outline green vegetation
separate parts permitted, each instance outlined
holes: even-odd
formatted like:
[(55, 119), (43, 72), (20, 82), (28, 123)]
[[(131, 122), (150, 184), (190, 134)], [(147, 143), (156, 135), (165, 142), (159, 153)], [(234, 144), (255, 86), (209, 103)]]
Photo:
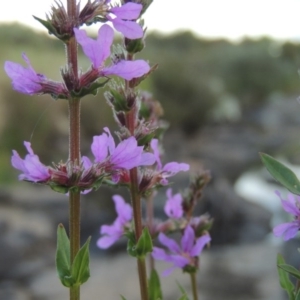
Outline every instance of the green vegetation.
[[(237, 44), (224, 40), (206, 40), (197, 38), (189, 32), (183, 32), (170, 36), (166, 36), (153, 33), (147, 36), (146, 49), (143, 55), (148, 58), (151, 64), (159, 63), (159, 69), (143, 83), (145, 88), (151, 90), (156, 98), (161, 101), (165, 111), (165, 117), (171, 124), (172, 128), (180, 128), (190, 134), (196, 132), (204, 124), (211, 121), (236, 119), (248, 111), (273, 99), (275, 95), (293, 95), (299, 93), (299, 79), (297, 73), (300, 63), (300, 44), (282, 43), (266, 38), (255, 40), (246, 39)], [(8, 181), (15, 176), (9, 165), (11, 149), (15, 149), (24, 154), (22, 140), (31, 140), (35, 150), (45, 162), (55, 161), (67, 156), (65, 141), (67, 137), (67, 104), (63, 101), (56, 102), (49, 97), (33, 97), (22, 95), (12, 90), (9, 78), (1, 67), (0, 86), (0, 130), (1, 142), (0, 163), (2, 167), (0, 173), (0, 181)], [(0, 62), (2, 67), (6, 59), (22, 63), (21, 52), (26, 52), (36, 70), (55, 80), (60, 80), (59, 70), (65, 63), (63, 46), (53, 38), (17, 24), (2, 24), (0, 30)], [(82, 111), (83, 127), (82, 125), (83, 146), (82, 153), (89, 154), (89, 146), (93, 135), (99, 134), (104, 126), (114, 126), (110, 110), (101, 93), (95, 97), (86, 97), (83, 102)], [(80, 56), (80, 64), (85, 71), (89, 66), (89, 62), (84, 56)], [(225, 111), (227, 103), (229, 112)]]

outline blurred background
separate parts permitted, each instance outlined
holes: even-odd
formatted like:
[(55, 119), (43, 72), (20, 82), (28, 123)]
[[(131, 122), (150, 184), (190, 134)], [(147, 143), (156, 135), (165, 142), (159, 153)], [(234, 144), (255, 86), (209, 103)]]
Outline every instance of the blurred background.
[[(197, 6), (191, 0), (175, 4), (170, 0), (155, 0), (145, 17), (148, 30), (145, 49), (141, 56), (152, 64), (158, 63), (159, 67), (140, 87), (152, 93), (154, 98), (160, 101), (164, 110), (164, 118), (170, 125), (164, 140), (165, 160), (191, 163), (191, 174), (182, 174), (174, 178), (173, 192), (185, 189), (191, 175), (202, 168), (211, 170), (212, 178), (197, 208), (197, 214), (209, 213), (214, 220), (211, 249), (201, 256), (199, 280), (200, 300), (235, 300), (242, 299), (277, 300), (286, 299), (279, 286), (276, 268), (276, 254), (281, 251), (288, 262), (298, 265), (297, 239), (284, 244), (280, 238), (272, 238), (272, 227), (288, 219), (280, 207), (280, 199), (274, 194), (274, 190), (285, 191), (272, 180), (262, 166), (258, 152), (266, 152), (289, 164), (296, 173), (300, 164), (299, 145), (300, 105), (297, 100), (300, 90), (298, 70), (300, 65), (300, 34), (297, 15), (300, 9), (300, 1), (242, 1), (226, 0), (198, 1)], [(69, 292), (59, 285), (54, 266), (57, 223), (68, 225), (68, 201), (64, 195), (54, 193), (49, 188), (17, 181), (18, 172), (12, 169), (10, 162), (11, 150), (16, 149), (22, 157), (25, 153), (23, 140), (31, 141), (34, 150), (45, 164), (68, 159), (68, 109), (65, 100), (55, 101), (47, 96), (38, 97), (22, 95), (12, 90), (10, 81), (1, 67), (0, 72), (0, 135), (1, 139), (0, 162), (0, 300), (41, 300), (66, 299)], [(102, 251), (96, 248), (100, 224), (113, 222), (115, 215), (111, 197), (116, 192), (129, 199), (127, 191), (103, 189), (82, 197), (82, 241), (92, 234), (91, 280), (82, 287), (83, 299), (118, 299), (121, 292), (127, 299), (138, 299), (138, 291), (135, 261), (125, 255), (125, 241), (121, 241), (109, 251)], [(60, 80), (60, 69), (65, 63), (64, 46), (47, 35), (46, 31), (32, 19), (31, 14), (43, 18), (53, 1), (19, 1), (6, 2), (6, 9), (0, 10), (0, 59), (2, 67), (6, 60), (22, 63), (21, 53), (26, 52), (35, 70), (54, 80)], [(82, 104), (82, 154), (89, 155), (92, 137), (101, 133), (104, 126), (116, 129), (109, 107), (100, 92), (96, 97), (85, 97)], [(177, 279), (189, 292), (188, 278), (179, 271), (162, 280), (166, 300), (178, 299)], [(161, 210), (165, 200), (164, 191), (160, 192), (157, 204), (157, 213), (163, 217)], [(89, 61), (80, 53), (80, 64), (83, 70), (89, 68)], [(166, 266), (159, 263), (159, 269), (163, 270)], [(92, 35), (98, 29), (91, 27)]]

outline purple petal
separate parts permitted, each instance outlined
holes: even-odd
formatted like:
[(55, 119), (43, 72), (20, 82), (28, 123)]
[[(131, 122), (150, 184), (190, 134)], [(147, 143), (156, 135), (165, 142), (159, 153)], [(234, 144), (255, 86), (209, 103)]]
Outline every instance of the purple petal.
[(198, 238), (195, 245), (193, 247), (190, 252), (190, 254), (192, 257), (199, 256), (201, 253), (205, 245), (211, 241), (211, 237), (207, 234)]
[(168, 217), (177, 219), (181, 218), (183, 214), (182, 201), (182, 197), (179, 193), (173, 196), (172, 195), (172, 190), (170, 187), (167, 191), (167, 195), (168, 199), (165, 205), (164, 210), (166, 214)]
[(35, 182), (48, 180), (50, 176), (49, 173), (48, 168), (41, 163), (37, 155), (27, 155), (24, 161), (24, 165), (27, 171), (26, 174), (22, 175), (22, 174), (18, 177), (22, 179), (27, 179)]
[(91, 161), (88, 157), (84, 156), (82, 156), (81, 159), (84, 169), (87, 169), (91, 167), (92, 166), (92, 162)]
[(20, 158), (19, 154), (14, 150), (13, 149), (13, 154), (11, 160), (13, 167), (23, 172), (24, 173), (19, 175), (19, 180), (29, 180), (35, 182), (45, 181), (49, 179), (50, 178), (49, 171), (48, 167), (47, 167), (41, 163), (37, 155), (35, 155), (31, 147), (30, 143), (25, 141), (24, 144), (29, 154), (26, 155), (24, 160)]
[(97, 242), (97, 246), (102, 249), (106, 249), (108, 248), (116, 242), (119, 238), (115, 236), (104, 236), (100, 238), (99, 238)]
[(130, 61), (122, 60), (116, 64), (106, 68), (105, 68), (100, 72), (104, 75), (116, 75), (127, 80), (130, 80), (134, 78), (138, 78), (144, 75), (149, 72), (150, 68), (148, 64), (144, 60), (140, 60)]
[(130, 205), (124, 201), (124, 199), (119, 195), (114, 195), (113, 198), (113, 200), (115, 204), (115, 208), (118, 215), (118, 218), (122, 221), (120, 222), (124, 224), (132, 219), (132, 209), (131, 205)]
[(162, 249), (157, 247), (153, 247), (152, 256), (154, 259), (159, 260), (168, 261), (169, 254), (168, 256), (165, 251), (165, 250)]
[(165, 234), (161, 233), (160, 233), (158, 237), (159, 240), (161, 244), (168, 248), (171, 252), (178, 253), (181, 251), (179, 245), (172, 239), (166, 236)]
[(118, 236), (119, 238), (122, 234), (122, 232), (123, 232), (121, 223), (118, 218), (117, 218), (112, 225), (102, 225), (100, 231), (101, 234), (109, 235), (114, 236)]
[(24, 141), (24, 145), (27, 151), (30, 155), (34, 155), (34, 153), (32, 149), (31, 144), (30, 142)]
[(17, 152), (18, 151), (13, 150), (13, 154), (11, 160), (12, 165), (14, 168), (19, 170), (23, 172), (24, 174), (26, 171), (26, 170), (23, 159), (21, 159), (21, 158)]
[(114, 166), (114, 168), (118, 168), (131, 169), (134, 167), (138, 166), (141, 160), (141, 154), (143, 150), (143, 147), (139, 147), (138, 148), (136, 139), (133, 137), (131, 137), (121, 142), (116, 148), (114, 152), (111, 157), (111, 162)]
[(158, 139), (152, 139), (151, 143), (151, 147), (153, 151), (153, 153), (156, 159), (157, 165), (157, 169), (160, 170), (162, 169), (162, 164), (160, 158), (159, 146), (159, 142)]
[(285, 223), (278, 225), (273, 229), (273, 232), (276, 237), (278, 237), (282, 235), (284, 235), (284, 240), (286, 241), (296, 236), (296, 235), (299, 230), (299, 221), (292, 221), (294, 222)]
[(108, 127), (106, 127), (104, 128), (104, 132), (106, 132), (107, 136), (107, 143), (110, 155), (111, 154), (115, 151), (116, 146), (115, 145), (114, 139), (113, 138)]
[(195, 239), (195, 235), (194, 231), (191, 226), (188, 225), (185, 229), (184, 233), (181, 240), (181, 246), (184, 252), (189, 253), (191, 251), (194, 244)]
[(128, 20), (137, 19), (139, 16), (142, 9), (142, 6), (143, 5), (130, 2), (127, 3), (120, 7), (113, 7), (110, 11), (119, 18)]
[(167, 163), (163, 168), (163, 171), (169, 173), (171, 177), (172, 176), (176, 174), (181, 171), (188, 171), (190, 167), (189, 166), (189, 165), (185, 163), (169, 162), (171, 163)]
[(185, 267), (188, 263), (189, 265), (189, 260), (188, 258), (181, 255), (170, 255), (170, 261), (173, 262), (176, 267), (181, 268)]
[(97, 40), (95, 40), (87, 36), (86, 30), (81, 30), (74, 28), (74, 31), (77, 42), (81, 45), (84, 53), (92, 62), (94, 68), (98, 68), (101, 67), (105, 60), (109, 57), (110, 53), (110, 48), (112, 44), (114, 34), (112, 28), (109, 26), (104, 24), (99, 30)]
[(94, 156), (96, 162), (100, 162), (104, 160), (107, 157), (108, 153), (108, 138), (106, 134), (102, 134), (102, 135), (93, 137), (93, 142), (91, 146), (91, 149)]
[(123, 34), (126, 38), (131, 39), (137, 39), (142, 38), (144, 34), (143, 30), (139, 24), (138, 24), (134, 21), (125, 21), (119, 18), (114, 18), (114, 19), (108, 16), (107, 15), (107, 19), (112, 22), (113, 25), (115, 29)]
[(139, 166), (149, 166), (154, 164), (156, 160), (155, 161), (155, 156), (153, 154), (148, 152), (145, 152), (141, 154), (141, 160), (140, 158)]
[(283, 209), (288, 213), (294, 216), (298, 216), (300, 215), (300, 211), (295, 202), (297, 200), (293, 198), (294, 201), (293, 202), (284, 200), (281, 201)]
[(25, 61), (29, 67), (26, 68), (19, 64), (9, 61), (5, 62), (4, 68), (7, 74), (12, 80), (12, 84), (14, 89), (19, 92), (26, 94), (32, 95), (41, 92), (41, 87), (40, 82), (46, 79), (44, 75), (36, 73), (30, 64), (29, 60), (23, 52), (22, 56)]

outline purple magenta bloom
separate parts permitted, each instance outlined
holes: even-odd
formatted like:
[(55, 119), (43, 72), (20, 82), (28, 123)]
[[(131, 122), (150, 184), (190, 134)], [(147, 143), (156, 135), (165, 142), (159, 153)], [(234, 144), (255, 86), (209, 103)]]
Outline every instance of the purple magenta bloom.
[(34, 182), (44, 182), (50, 179), (49, 168), (44, 165), (40, 162), (39, 157), (35, 155), (31, 147), (31, 143), (25, 141), (24, 144), (28, 152), (28, 153), (25, 157), (25, 159), (21, 159), (21, 158), (18, 153), (14, 150), (13, 149), (13, 154), (11, 160), (13, 167), (23, 172), (24, 173), (19, 175), (19, 180), (26, 180)]
[[(154, 164), (155, 158), (153, 154), (148, 152), (144, 153), (143, 146), (138, 146), (137, 141), (134, 137), (130, 137), (127, 139), (122, 141), (116, 146), (115, 142), (108, 128), (106, 126), (103, 131), (106, 132), (99, 136), (94, 136), (93, 141), (91, 148), (93, 154), (95, 158), (95, 163), (102, 163), (106, 164), (108, 171), (112, 171), (113, 175), (113, 181), (118, 183), (119, 179), (119, 175), (118, 171), (123, 170), (121, 169), (129, 170), (135, 167), (141, 166), (150, 165)], [(85, 156), (85, 163), (89, 164), (88, 160)]]
[(161, 179), (160, 183), (163, 185), (167, 185), (169, 183), (168, 182), (167, 178), (176, 175), (178, 172), (183, 171), (188, 171), (190, 167), (189, 166), (188, 164), (184, 163), (170, 162), (163, 166), (162, 165), (160, 158), (160, 154), (158, 144), (158, 140), (156, 139), (152, 139), (151, 143), (151, 147), (156, 160), (157, 166), (157, 170), (160, 171), (161, 175)]
[(150, 66), (144, 60), (140, 60), (130, 61), (121, 60), (115, 64), (107, 67), (104, 66), (105, 61), (110, 55), (110, 48), (113, 42), (114, 34), (113, 29), (105, 24), (99, 28), (97, 40), (88, 37), (86, 31), (74, 28), (74, 31), (77, 42), (81, 45), (84, 53), (89, 58), (92, 63), (93, 69), (97, 70), (99, 76), (116, 75), (125, 79), (129, 80), (140, 77), (149, 72)]
[(183, 215), (182, 201), (183, 201), (181, 194), (179, 193), (172, 195), (172, 190), (173, 189), (169, 188), (166, 193), (167, 197), (168, 198), (164, 208), (164, 210), (167, 216), (171, 218), (178, 219), (182, 217)]
[(129, 2), (120, 7), (113, 7), (110, 11), (111, 15), (107, 15), (107, 19), (112, 22), (115, 29), (123, 34), (126, 38), (133, 39), (138, 39), (143, 37), (143, 29), (134, 20), (138, 19), (141, 12), (143, 6), (140, 4)]
[(22, 93), (31, 95), (41, 93), (42, 89), (41, 83), (47, 80), (45, 76), (41, 74), (36, 73), (32, 67), (28, 58), (24, 52), (22, 55), (23, 60), (27, 63), (27, 68), (17, 63), (9, 61), (5, 62), (4, 68), (7, 74), (12, 80), (13, 88), (17, 91)]
[(294, 221), (289, 222), (278, 225), (273, 229), (273, 232), (276, 237), (283, 235), (284, 240), (286, 241), (296, 236), (296, 235), (300, 228), (300, 196), (294, 195), (290, 193), (289, 193), (286, 200), (283, 199), (279, 191), (274, 192), (280, 197), (283, 209), (288, 213), (294, 216)]
[(118, 195), (114, 195), (113, 200), (115, 203), (115, 208), (117, 213), (117, 217), (112, 225), (102, 225), (100, 232), (103, 236), (97, 241), (97, 245), (99, 248), (106, 249), (109, 247), (122, 237), (126, 230), (126, 229), (130, 227), (130, 223), (132, 219), (132, 207), (124, 201), (122, 197)]
[(182, 269), (188, 266), (197, 267), (197, 258), (201, 253), (205, 245), (211, 241), (211, 237), (207, 234), (195, 239), (195, 235), (194, 231), (191, 226), (187, 226), (182, 237), (181, 241), (180, 246), (172, 239), (168, 237), (162, 233), (159, 234), (158, 238), (161, 244), (168, 248), (171, 253), (172, 254), (168, 254), (165, 250), (157, 247), (153, 247), (152, 257), (155, 259), (173, 263), (174, 265), (173, 267), (164, 271), (163, 274), (165, 276), (169, 275), (176, 267)]

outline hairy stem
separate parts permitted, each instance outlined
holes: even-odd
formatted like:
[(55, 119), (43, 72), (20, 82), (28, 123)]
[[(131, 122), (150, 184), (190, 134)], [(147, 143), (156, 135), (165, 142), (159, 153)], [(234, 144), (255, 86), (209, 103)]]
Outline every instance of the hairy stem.
[[(80, 247), (80, 191), (70, 191), (69, 196), (69, 228), (70, 250), (70, 255), (71, 265)], [(71, 163), (76, 165), (80, 164), (80, 100), (76, 99), (69, 99), (69, 111), (70, 131), (69, 154), (69, 159)], [(80, 287), (70, 287), (70, 300), (80, 300)]]
[[(138, 241), (142, 233), (142, 217), (141, 200), (141, 196), (139, 192), (138, 181), (138, 172), (137, 168), (130, 169), (130, 179), (131, 183), (130, 188), (133, 211), (133, 213), (135, 230), (135, 234), (136, 242)], [(139, 280), (140, 286), (141, 300), (148, 300), (147, 274), (146, 269), (146, 264), (145, 259), (137, 259)], [(132, 136), (134, 136), (134, 132), (136, 123), (136, 106), (126, 115), (126, 124), (129, 131)], [(128, 91), (130, 88), (130, 82), (125, 80), (125, 87)], [(132, 60), (133, 58), (130, 54), (127, 57), (128, 60)]]
[[(81, 158), (80, 151), (80, 99), (69, 99), (69, 160), (71, 164), (79, 166)], [(80, 247), (80, 191), (70, 191), (69, 196), (69, 228), (70, 250), (70, 255), (71, 265)], [(66, 45), (67, 61), (67, 65), (69, 72), (75, 83), (78, 79), (77, 45), (77, 42), (73, 36)], [(73, 23), (76, 18), (76, 0), (67, 0), (67, 9), (69, 20), (73, 20)], [(70, 300), (80, 300), (80, 287), (70, 287)]]

